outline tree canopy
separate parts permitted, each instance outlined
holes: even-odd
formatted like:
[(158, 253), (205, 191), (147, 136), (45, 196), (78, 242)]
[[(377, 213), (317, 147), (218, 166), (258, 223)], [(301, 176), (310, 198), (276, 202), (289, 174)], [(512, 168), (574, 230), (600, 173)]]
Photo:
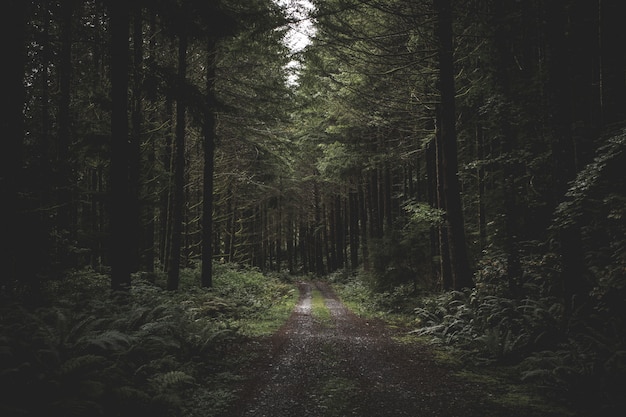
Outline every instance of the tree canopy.
[[(299, 14), (289, 10), (299, 2), (263, 0), (172, 0), (119, 2), (102, 0), (9, 1), (0, 27), (6, 43), (2, 127), (5, 139), (0, 164), (0, 190), (3, 200), (1, 264), (5, 267), (0, 288), (3, 297), (39, 300), (43, 287), (72, 279), (72, 271), (89, 269), (110, 274), (112, 290), (129, 291), (135, 279), (167, 276), (167, 289), (177, 291), (181, 269), (202, 268), (201, 286), (211, 287), (214, 263), (233, 263), (270, 271), (323, 276), (336, 271), (361, 271), (378, 292), (409, 285), (416, 291), (471, 291), (478, 298), (495, 295), (515, 300), (548, 298), (562, 307), (563, 324), (574, 326), (581, 317), (623, 355), (611, 359), (623, 365), (626, 285), (625, 189), (626, 55), (623, 49), (626, 32), (616, 2), (597, 1), (399, 0), (311, 0)], [(286, 36), (304, 18), (315, 27), (306, 46), (291, 51)], [(605, 320), (611, 329), (593, 327)]]

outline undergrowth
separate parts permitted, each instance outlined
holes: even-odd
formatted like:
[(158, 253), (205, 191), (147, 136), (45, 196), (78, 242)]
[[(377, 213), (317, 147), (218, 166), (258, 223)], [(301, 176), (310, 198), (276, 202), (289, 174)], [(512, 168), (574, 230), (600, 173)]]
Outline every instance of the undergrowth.
[[(626, 409), (623, 391), (626, 386), (626, 347), (622, 317), (605, 315), (600, 309), (576, 311), (571, 317), (566, 317), (562, 302), (546, 294), (533, 280), (532, 269), (526, 259), (527, 281), (519, 297), (511, 297), (490, 279), (498, 268), (494, 264), (497, 259), (489, 259), (490, 264), (482, 266), (477, 278), (477, 286), (472, 290), (435, 293), (418, 293), (409, 286), (402, 286), (380, 293), (368, 286), (368, 278), (360, 274), (347, 275), (342, 272), (330, 277), (345, 303), (358, 314), (379, 317), (393, 323), (400, 323), (407, 331), (406, 341), (433, 344), (440, 356), (454, 358), (448, 364), (469, 373), (488, 374), (494, 385), (505, 383), (511, 386), (507, 395), (517, 398), (525, 392), (532, 396), (538, 394), (561, 410), (553, 415), (568, 415), (561, 407), (576, 412), (607, 416), (618, 416)], [(537, 274), (536, 279), (540, 283), (542, 277)]]
[(4, 302), (0, 308), (0, 386), (4, 387), (0, 407), (0, 416), (19, 416), (61, 415), (70, 416), (193, 416), (201, 410), (203, 416), (219, 415), (232, 403), (242, 357), (236, 352), (253, 337), (272, 333), (287, 317), (295, 302), (293, 286), (262, 274), (254, 269), (239, 269), (227, 264), (216, 267), (214, 289), (198, 288), (198, 270), (183, 271), (180, 292), (170, 293), (151, 283), (135, 277), (130, 294), (109, 294), (109, 277), (90, 271), (78, 272), (51, 286), (46, 290), (47, 304), (38, 308), (28, 308), (16, 302)]

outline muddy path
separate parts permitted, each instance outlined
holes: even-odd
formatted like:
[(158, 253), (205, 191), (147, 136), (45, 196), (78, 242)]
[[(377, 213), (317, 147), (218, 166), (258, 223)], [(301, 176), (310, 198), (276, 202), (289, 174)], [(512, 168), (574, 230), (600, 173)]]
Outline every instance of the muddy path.
[[(267, 361), (256, 368), (246, 393), (231, 416), (256, 417), (395, 416), (437, 417), (506, 416), (525, 415), (505, 409), (488, 400), (492, 394), (479, 385), (456, 378), (450, 370), (435, 362), (427, 346), (396, 342), (393, 337), (394, 331), (380, 322), (365, 320), (356, 316), (343, 305), (328, 284), (320, 282), (312, 283), (304, 282), (299, 284), (300, 299), (289, 320), (273, 338), (271, 352)], [(330, 314), (324, 321), (312, 314), (313, 291), (319, 291)]]

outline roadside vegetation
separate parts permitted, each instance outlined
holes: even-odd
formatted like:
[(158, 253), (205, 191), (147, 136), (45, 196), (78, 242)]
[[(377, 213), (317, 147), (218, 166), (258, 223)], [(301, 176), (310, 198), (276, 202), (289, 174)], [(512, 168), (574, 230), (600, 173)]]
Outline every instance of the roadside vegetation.
[[(531, 407), (538, 411), (558, 415), (593, 415), (614, 416), (624, 409), (624, 401), (621, 392), (624, 386), (623, 352), (615, 349), (607, 337), (592, 329), (588, 318), (579, 317), (567, 322), (569, 327), (564, 327), (565, 320), (561, 304), (555, 298), (534, 296), (511, 298), (498, 291), (497, 286), (480, 285), (471, 290), (439, 292), (417, 288), (409, 284), (382, 291), (372, 288), (372, 279), (366, 274), (340, 272), (329, 276), (343, 302), (359, 315), (383, 320), (400, 330), (396, 341), (403, 343), (423, 343), (432, 346), (436, 356), (443, 365), (452, 367), (465, 378), (495, 387), (500, 394), (492, 400), (508, 406)], [(478, 275), (479, 284), (488, 278), (488, 270), (483, 269)], [(607, 326), (617, 328), (619, 323), (612, 323), (609, 319)], [(599, 320), (602, 312), (598, 311), (592, 320)]]
[(197, 269), (183, 270), (180, 293), (163, 290), (166, 277), (157, 276), (153, 283), (136, 277), (131, 293), (110, 294), (110, 277), (91, 271), (76, 272), (72, 278), (49, 286), (45, 291), (46, 304), (33, 310), (17, 304), (2, 303), (0, 309), (0, 384), (5, 388), (0, 412), (3, 416), (38, 415), (92, 416), (99, 415), (134, 416), (140, 415), (167, 416), (219, 415), (234, 401), (241, 377), (240, 372), (253, 358), (255, 340), (273, 334), (286, 320), (298, 298), (294, 286), (275, 276), (264, 275), (254, 269), (236, 267), (232, 265), (216, 265), (214, 289), (203, 289), (198, 287), (199, 273)]

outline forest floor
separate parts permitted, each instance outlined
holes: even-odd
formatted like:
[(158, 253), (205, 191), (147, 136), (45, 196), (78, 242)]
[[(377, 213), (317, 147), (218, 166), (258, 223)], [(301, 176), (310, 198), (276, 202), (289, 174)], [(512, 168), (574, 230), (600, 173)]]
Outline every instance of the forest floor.
[(289, 320), (272, 338), (261, 342), (257, 348), (264, 352), (246, 372), (247, 382), (242, 392), (241, 399), (227, 415), (245, 417), (294, 417), (359, 416), (470, 417), (559, 416), (564, 414), (542, 411), (531, 404), (511, 405), (496, 400), (506, 394), (503, 388), (494, 383), (484, 383), (458, 375), (453, 368), (436, 360), (432, 347), (422, 343), (409, 343), (402, 341), (403, 330), (386, 325), (383, 321), (360, 318), (347, 309), (326, 282), (301, 282), (299, 286), (300, 298)]

